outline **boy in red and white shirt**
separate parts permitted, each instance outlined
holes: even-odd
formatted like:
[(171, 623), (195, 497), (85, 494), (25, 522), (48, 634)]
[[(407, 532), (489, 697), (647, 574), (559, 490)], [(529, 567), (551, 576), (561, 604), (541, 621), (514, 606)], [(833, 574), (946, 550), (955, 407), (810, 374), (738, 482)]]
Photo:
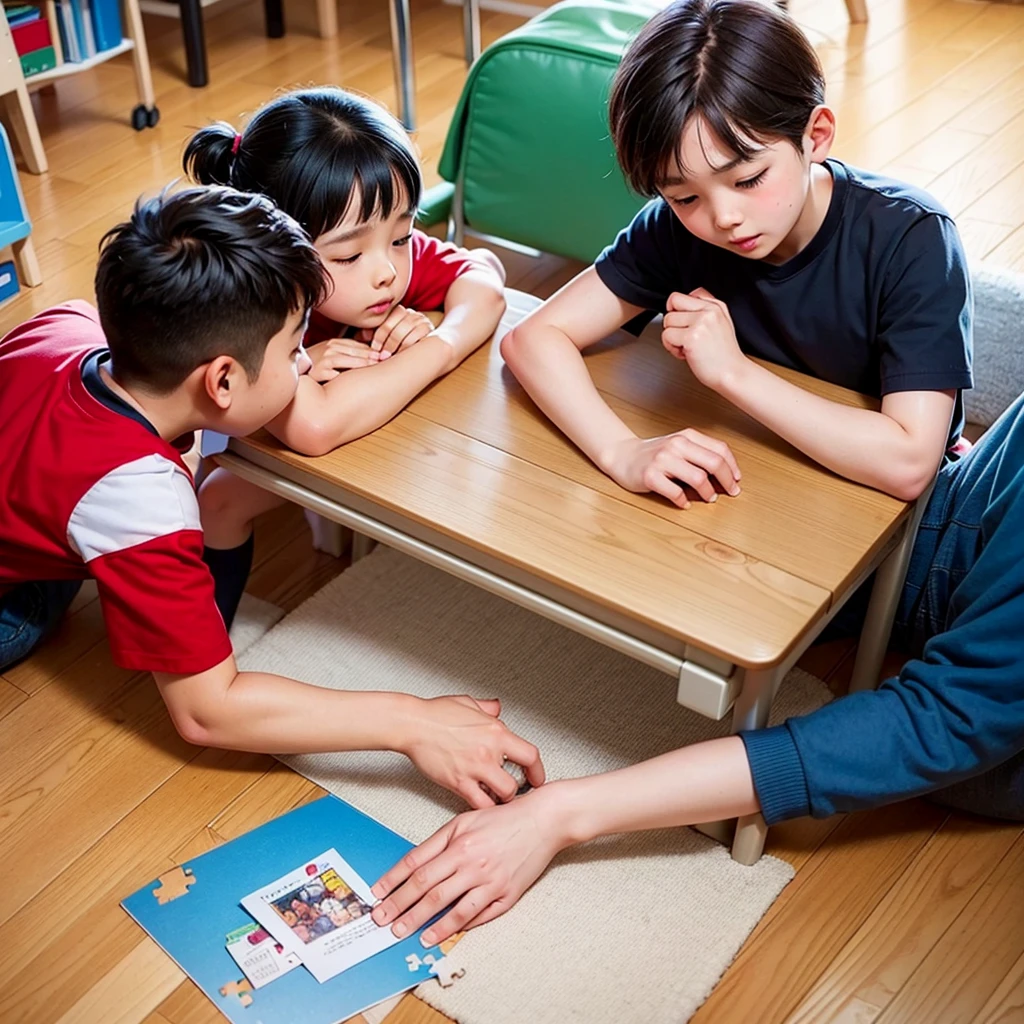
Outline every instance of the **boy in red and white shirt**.
[(515, 781), (501, 768), (505, 756), (524, 764), (540, 782), (544, 774), (535, 749), (496, 721), (498, 703), (451, 696), (428, 701), (401, 694), (325, 690), (279, 676), (237, 670), (225, 623), (237, 602), (206, 552), (193, 480), (175, 442), (202, 428), (233, 436), (255, 430), (290, 404), (310, 363), (301, 344), (309, 311), (325, 288), (321, 261), (300, 227), (263, 197), (204, 187), (138, 203), (132, 218), (107, 235), (96, 275), (98, 310), (77, 301), (41, 313), (0, 339), (0, 423), (4, 438), (0, 484), (0, 670), (28, 655), (64, 613), (82, 579), (95, 577), (114, 660), (127, 669), (152, 671), (181, 736), (197, 744), (276, 753), (378, 748), (402, 751), (429, 777), (480, 807), (492, 802), (481, 785), (502, 797), (513, 796)]

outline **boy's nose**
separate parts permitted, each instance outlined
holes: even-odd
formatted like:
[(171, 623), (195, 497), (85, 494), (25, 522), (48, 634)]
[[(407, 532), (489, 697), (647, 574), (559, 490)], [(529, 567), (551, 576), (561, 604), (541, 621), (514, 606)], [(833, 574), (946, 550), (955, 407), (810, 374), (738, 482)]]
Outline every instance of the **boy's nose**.
[(742, 223), (742, 215), (734, 209), (722, 208), (714, 212), (714, 221), (717, 229), (721, 231), (728, 231), (733, 229)]
[(298, 369), (299, 375), (303, 375), (309, 373), (312, 368), (312, 360), (304, 348), (302, 348), (298, 361)]

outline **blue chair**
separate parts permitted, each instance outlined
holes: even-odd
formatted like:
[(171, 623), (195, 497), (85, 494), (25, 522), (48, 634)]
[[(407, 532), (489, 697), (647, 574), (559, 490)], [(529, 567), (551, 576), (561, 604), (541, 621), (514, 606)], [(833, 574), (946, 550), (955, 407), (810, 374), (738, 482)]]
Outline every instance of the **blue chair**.
[(0, 138), (3, 144), (3, 153), (0, 162), (0, 248), (8, 246), (12, 247), (19, 278), (26, 286), (35, 287), (42, 283), (39, 265), (31, 239), (32, 224), (29, 220), (12, 150), (6, 131), (0, 124)]

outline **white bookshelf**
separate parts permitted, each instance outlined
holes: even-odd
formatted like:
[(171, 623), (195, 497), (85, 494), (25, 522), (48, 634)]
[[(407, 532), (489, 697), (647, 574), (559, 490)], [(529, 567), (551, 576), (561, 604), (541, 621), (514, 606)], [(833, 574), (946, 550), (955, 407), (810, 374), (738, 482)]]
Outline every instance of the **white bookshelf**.
[[(155, 126), (159, 118), (159, 111), (156, 107), (148, 55), (138, 0), (121, 0), (124, 34), (121, 42), (82, 61), (71, 62), (61, 58), (61, 45), (59, 33), (51, 40), (58, 57), (57, 67), (25, 77), (21, 72), (20, 61), (14, 52), (5, 15), (3, 22), (6, 38), (4, 46), (9, 48), (10, 57), (1, 63), (7, 65), (7, 77), (15, 73), (22, 80), (21, 89), (34, 90), (94, 67), (124, 53), (132, 53), (139, 103), (130, 113), (131, 124), (136, 130)], [(31, 103), (21, 105), (26, 120), (31, 115), (32, 127), (28, 132), (38, 138)], [(45, 157), (42, 153), (40, 142), (37, 153), (29, 163), (30, 168), (37, 173), (33, 164), (40, 165), (45, 170)], [(53, 38), (56, 25), (47, 2), (46, 14)], [(7, 88), (17, 88), (12, 81)]]
[(99, 52), (93, 56), (80, 62), (70, 62), (66, 61), (51, 69), (25, 77), (25, 82), (30, 91), (38, 88), (52, 81), (72, 75), (103, 63), (117, 56), (135, 49), (135, 41), (126, 37), (116, 46)]

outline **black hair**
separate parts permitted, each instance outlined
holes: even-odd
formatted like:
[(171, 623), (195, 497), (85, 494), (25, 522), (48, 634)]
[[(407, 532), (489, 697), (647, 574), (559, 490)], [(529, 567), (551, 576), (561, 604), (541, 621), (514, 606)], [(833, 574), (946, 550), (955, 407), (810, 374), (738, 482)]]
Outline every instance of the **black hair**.
[(237, 358), (251, 382), (258, 377), (269, 340), (282, 329), (289, 314), (309, 309), (322, 302), (327, 286), (321, 261), (301, 226), (265, 198), (225, 188), (192, 188), (137, 201), (131, 218), (108, 231), (102, 239), (95, 283), (100, 320), (112, 355), (113, 373), (119, 383), (138, 386), (161, 395), (176, 388), (198, 367), (222, 354)]
[(813, 109), (824, 102), (825, 81), (817, 54), (795, 22), (775, 4), (759, 0), (676, 0), (648, 22), (628, 49), (614, 77), (609, 104), (610, 126), (620, 164), (631, 186), (644, 196), (655, 196), (673, 163), (685, 175), (679, 153), (683, 129), (696, 116), (736, 155), (748, 160), (755, 151), (749, 140), (766, 143), (785, 138), (799, 150)]
[(265, 194), (300, 223), (314, 240), (340, 224), (358, 192), (360, 222), (369, 221), (376, 213), (386, 219), (401, 202), (414, 211), (422, 195), (422, 178), (409, 136), (395, 118), (376, 103), (333, 86), (290, 92), (274, 99), (256, 113), (240, 136), (227, 122), (218, 122), (198, 131), (189, 142), (184, 153), (184, 170), (194, 181), (204, 184), (221, 184)]

